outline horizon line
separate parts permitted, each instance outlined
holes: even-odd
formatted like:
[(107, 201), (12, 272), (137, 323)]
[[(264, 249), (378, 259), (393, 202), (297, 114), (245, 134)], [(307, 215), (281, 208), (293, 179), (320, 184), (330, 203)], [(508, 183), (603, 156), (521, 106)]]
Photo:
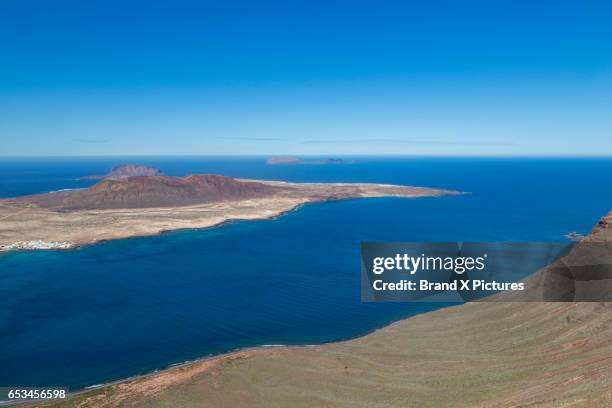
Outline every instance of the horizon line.
[(402, 158), (612, 158), (612, 153), (608, 154), (510, 154), (383, 154), (294, 154), (289, 153), (279, 154), (272, 153), (268, 154), (218, 154), (213, 153), (209, 154), (117, 154), (55, 155), (0, 155), (0, 159), (10, 159), (29, 158), (33, 159), (56, 158), (145, 158), (149, 157), (154, 158), (166, 157), (170, 158), (207, 157), (219, 157), (238, 158), (242, 157), (259, 158), (282, 157), (288, 156), (293, 157), (323, 157), (327, 158), (342, 157), (347, 157), (355, 158), (359, 157)]

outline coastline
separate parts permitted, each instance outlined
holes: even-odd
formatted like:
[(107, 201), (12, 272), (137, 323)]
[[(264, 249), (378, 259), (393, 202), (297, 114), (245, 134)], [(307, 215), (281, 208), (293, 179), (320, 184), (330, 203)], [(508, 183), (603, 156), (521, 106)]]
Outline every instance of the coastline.
[[(142, 393), (146, 395), (153, 395), (167, 388), (188, 380), (192, 377), (203, 374), (215, 368), (221, 368), (225, 364), (269, 354), (282, 353), (305, 349), (319, 349), (326, 346), (335, 345), (340, 345), (360, 340), (381, 331), (388, 330), (394, 326), (417, 317), (442, 310), (459, 306), (461, 304), (451, 304), (432, 311), (425, 311), (389, 322), (357, 336), (315, 344), (294, 345), (290, 344), (265, 344), (240, 348), (217, 354), (204, 356), (178, 363), (173, 363), (165, 367), (148, 372), (88, 386), (69, 393), (65, 401), (29, 402), (15, 403), (10, 406), (43, 407), (54, 407), (57, 403), (61, 406), (66, 402), (75, 402), (74, 399), (83, 398), (88, 399), (93, 397), (95, 401), (99, 393), (114, 387), (119, 387), (121, 393)], [(130, 396), (120, 394), (117, 398), (111, 401), (104, 401), (105, 406), (116, 406)], [(5, 406), (0, 401), (0, 407)], [(86, 401), (85, 406), (89, 406)]]
[[(14, 251), (52, 250), (72, 250), (80, 248), (84, 246), (93, 245), (113, 240), (158, 236), (170, 232), (176, 232), (185, 230), (200, 230), (212, 228), (216, 228), (235, 221), (266, 220), (272, 220), (280, 217), (293, 211), (297, 211), (299, 208), (308, 203), (299, 203), (293, 207), (268, 216), (247, 219), (241, 218), (230, 218), (219, 221), (213, 224), (195, 227), (175, 228), (157, 231), (145, 234), (133, 235), (115, 238), (93, 240), (79, 243), (69, 242), (62, 242), (52, 241), (50, 242), (40, 241), (43, 245), (39, 247), (28, 247), (28, 244), (35, 244), (37, 241), (19, 241), (12, 244), (4, 245), (0, 245), (0, 253)], [(48, 246), (43, 244), (52, 244)]]
[(164, 232), (186, 229), (211, 228), (233, 220), (251, 220), (272, 219), (299, 208), (302, 204), (348, 199), (386, 197), (400, 197), (407, 198), (432, 197), (461, 194), (455, 191), (449, 190), (379, 184), (337, 183), (296, 183), (265, 181), (272, 186), (282, 186), (286, 189), (272, 196), (232, 201), (220, 201), (190, 206), (91, 210), (59, 211), (43, 208), (35, 204), (12, 199), (0, 200), (0, 218), (3, 222), (0, 231), (0, 251), (10, 249), (34, 250), (59, 249), (72, 249), (109, 240), (158, 235)]
[[(504, 302), (488, 303), (476, 302), (445, 307), (398, 320), (354, 338), (315, 345), (274, 345), (250, 347), (169, 366), (164, 369), (71, 393), (68, 401), (39, 403), (29, 406), (60, 407), (109, 407), (124, 406), (147, 407), (168, 404), (178, 407), (226, 407), (309, 406), (316, 397), (328, 402), (326, 406), (349, 407), (366, 407), (384, 401), (383, 406), (462, 407), (568, 406), (577, 407), (607, 407), (612, 398), (612, 342), (612, 322), (609, 318), (612, 303), (541, 302), (537, 303)], [(612, 241), (611, 214), (603, 217), (588, 236), (589, 240)], [(300, 393), (296, 394), (295, 384), (300, 384)], [(387, 399), (390, 392), (395, 398)]]
[[(399, 320), (357, 338), (311, 346), (252, 347), (186, 362), (147, 374), (136, 376), (71, 393), (67, 400), (63, 401), (24, 404), (33, 407), (109, 407), (126, 406), (147, 407), (163, 401), (174, 401), (187, 391), (202, 399), (210, 396), (210, 400), (199, 400), (197, 405), (178, 403), (172, 406), (236, 407), (267, 406), (272, 401), (278, 406), (294, 403), (298, 406), (306, 406), (300, 396), (288, 394), (282, 390), (297, 376), (307, 396), (320, 391), (328, 398), (337, 394), (337, 388), (327, 384), (332, 378), (336, 387), (350, 387), (357, 395), (344, 397), (329, 406), (352, 407), (358, 395), (362, 398), (359, 408), (369, 406), (380, 394), (373, 386), (381, 387), (381, 381), (390, 389), (408, 395), (404, 402), (415, 401), (425, 407), (477, 407), (562, 406), (576, 397), (571, 395), (594, 380), (596, 389), (592, 400), (577, 399), (588, 402), (577, 407), (604, 407), (610, 396), (606, 385), (612, 377), (612, 367), (608, 366), (610, 348), (601, 333), (610, 333), (610, 327), (601, 325), (610, 306), (603, 304), (543, 303), (536, 306), (523, 303), (474, 303), (453, 306)], [(587, 320), (579, 324), (580, 332), (564, 336), (562, 323), (569, 316)], [(525, 333), (544, 339), (561, 336), (561, 343), (534, 343)], [(439, 338), (441, 329), (445, 333), (460, 332), (459, 341), (446, 342)], [(465, 358), (448, 349), (458, 345), (469, 346)], [(445, 388), (434, 398), (428, 382)], [(520, 351), (509, 355), (504, 349), (514, 343)], [(533, 364), (533, 358), (546, 349), (541, 364)], [(583, 334), (595, 328), (598, 335), (591, 339)], [(463, 402), (458, 403), (452, 395), (462, 391)], [(472, 384), (476, 389), (466, 394), (464, 384)], [(255, 395), (266, 395), (265, 401), (249, 399)], [(480, 333), (472, 331), (476, 325), (488, 328)], [(584, 353), (585, 363), (572, 363)], [(372, 380), (367, 368), (376, 370), (371, 374), (382, 379)], [(498, 334), (491, 326), (506, 332), (505, 337)], [(516, 371), (524, 374), (520, 381), (514, 378)], [(437, 367), (438, 375), (428, 371), (430, 366)], [(272, 377), (267, 381), (252, 376)], [(302, 382), (303, 376), (316, 383)], [(508, 333), (507, 324), (516, 324)], [(272, 391), (270, 386), (279, 387), (279, 392)], [(396, 402), (384, 406), (406, 405)], [(414, 348), (403, 349), (410, 343)]]
[(432, 311), (421, 311), (406, 317), (401, 317), (390, 321), (357, 335), (314, 344), (263, 344), (251, 346), (241, 347), (224, 352), (207, 355), (175, 363), (172, 363), (160, 368), (147, 372), (117, 379), (110, 381), (91, 385), (81, 388), (69, 393), (70, 397), (74, 397), (105, 388), (135, 381), (147, 381), (155, 376), (155, 384), (163, 383), (164, 380), (157, 377), (163, 377), (175, 370), (181, 370), (185, 369), (199, 373), (202, 373), (201, 367), (206, 369), (226, 362), (230, 362), (239, 359), (248, 358), (263, 353), (279, 351), (287, 351), (305, 349), (316, 349), (330, 345), (334, 345), (352, 342), (372, 335), (380, 331), (385, 330), (392, 326), (419, 316), (463, 305), (459, 303), (449, 303)]

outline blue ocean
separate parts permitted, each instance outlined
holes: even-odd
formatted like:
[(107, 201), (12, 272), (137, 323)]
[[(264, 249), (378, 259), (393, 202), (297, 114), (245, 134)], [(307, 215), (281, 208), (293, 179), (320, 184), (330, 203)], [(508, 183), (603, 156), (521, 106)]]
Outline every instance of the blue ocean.
[(106, 173), (113, 164), (140, 163), (159, 167), (165, 174), (216, 173), (237, 177), (310, 182), (368, 182), (401, 184), (453, 189), (471, 193), (466, 195), (412, 199), (390, 198), (350, 200), (307, 205), (273, 220), (231, 222), (216, 228), (170, 232), (159, 236), (112, 241), (68, 251), (13, 252), (0, 254), (0, 386), (69, 386), (72, 390), (165, 368), (177, 363), (251, 346), (288, 344), (295, 345), (318, 344), (361, 336), (396, 320), (445, 306), (433, 303), (360, 303), (360, 245), (361, 241), (564, 241), (568, 232), (588, 233), (597, 221), (612, 208), (612, 160), (592, 158), (353, 158), (353, 163), (330, 165), (266, 165), (264, 157), (237, 158), (233, 157), (124, 157), (110, 158), (0, 158), (0, 198), (89, 186), (96, 182), (79, 178), (88, 175)]

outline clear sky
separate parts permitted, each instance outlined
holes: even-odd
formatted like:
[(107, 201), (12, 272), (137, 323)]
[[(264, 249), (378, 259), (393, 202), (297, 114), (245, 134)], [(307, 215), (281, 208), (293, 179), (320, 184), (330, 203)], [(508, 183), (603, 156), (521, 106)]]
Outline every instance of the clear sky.
[(0, 155), (270, 154), (543, 155), (612, 155), (612, 2), (580, 1), (334, 1), (183, 1), (3, 0), (0, 9)]

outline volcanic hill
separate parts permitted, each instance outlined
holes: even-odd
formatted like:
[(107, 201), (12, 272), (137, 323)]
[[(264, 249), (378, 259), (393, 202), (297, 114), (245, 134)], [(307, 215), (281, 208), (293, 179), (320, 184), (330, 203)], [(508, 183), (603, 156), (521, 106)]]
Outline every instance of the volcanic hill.
[[(90, 188), (79, 190), (50, 193), (26, 197), (21, 200), (37, 204), (44, 208), (59, 210), (81, 210), (185, 206), (229, 200), (241, 200), (261, 197), (271, 195), (278, 191), (276, 187), (256, 182), (239, 181), (229, 177), (211, 174), (194, 174), (183, 177), (161, 176), (157, 175), (121, 176), (107, 177)], [(114, 174), (126, 174), (125, 169)]]

